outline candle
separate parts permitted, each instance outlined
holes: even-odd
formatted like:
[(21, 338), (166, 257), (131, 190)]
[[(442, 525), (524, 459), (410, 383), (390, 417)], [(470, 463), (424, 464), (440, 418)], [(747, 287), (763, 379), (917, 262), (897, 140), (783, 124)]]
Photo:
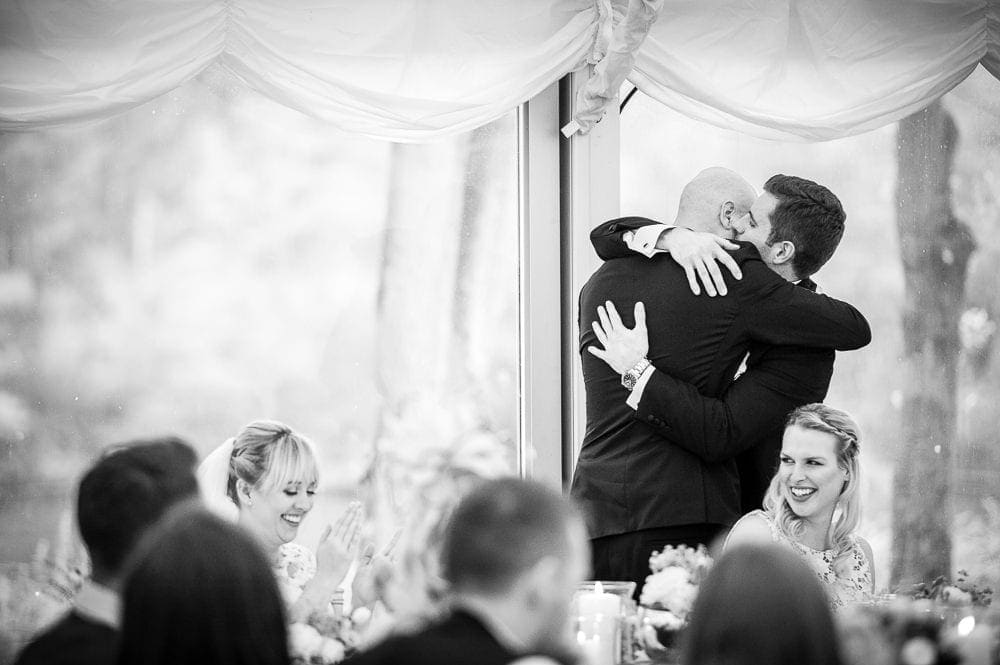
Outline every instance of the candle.
[(604, 592), (602, 584), (598, 580), (593, 591), (580, 591), (576, 594), (577, 626), (577, 640), (588, 665), (618, 665), (620, 658), (619, 621), (622, 612), (621, 601), (617, 595)]
[(593, 592), (580, 591), (577, 595), (577, 614), (582, 617), (592, 617), (597, 615), (616, 616), (621, 613), (621, 601), (617, 595), (604, 592), (601, 582), (597, 581)]
[(576, 637), (577, 644), (580, 646), (580, 655), (583, 661), (587, 665), (608, 665), (609, 662), (606, 648), (607, 642), (601, 642), (601, 638), (598, 635), (588, 638), (584, 632), (580, 631)]
[(963, 662), (967, 665), (990, 665), (991, 651), (993, 640), (990, 629), (985, 625), (976, 625), (973, 620), (967, 629), (963, 631), (963, 626), (959, 625), (959, 649), (963, 657)]

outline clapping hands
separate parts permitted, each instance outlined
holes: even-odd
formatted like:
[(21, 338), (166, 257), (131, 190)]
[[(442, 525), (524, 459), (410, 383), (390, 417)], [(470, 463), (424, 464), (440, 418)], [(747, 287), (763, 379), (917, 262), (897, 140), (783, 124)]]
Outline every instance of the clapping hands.
[(354, 500), (334, 525), (325, 527), (316, 550), (317, 570), (316, 577), (324, 583), (338, 585), (344, 578), (357, 554), (363, 520), (363, 510), (360, 502)]
[(402, 530), (397, 530), (390, 541), (380, 552), (376, 553), (374, 543), (368, 543), (365, 547), (360, 559), (359, 566), (352, 587), (353, 603), (355, 607), (369, 606), (379, 599), (385, 600), (385, 589), (394, 574), (394, 552)]

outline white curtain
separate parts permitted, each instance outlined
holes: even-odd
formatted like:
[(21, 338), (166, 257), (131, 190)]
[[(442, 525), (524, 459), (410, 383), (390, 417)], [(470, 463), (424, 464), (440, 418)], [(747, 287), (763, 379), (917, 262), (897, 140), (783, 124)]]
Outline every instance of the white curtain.
[(686, 115), (723, 127), (765, 138), (788, 140), (825, 140), (868, 131), (918, 111), (962, 81), (980, 62), (1000, 78), (1000, 2), (987, 0), (668, 0), (638, 53), (630, 79), (642, 92)]
[[(250, 87), (275, 100), (349, 130), (396, 141), (425, 140), (469, 129), (493, 120), (568, 73), (607, 54), (610, 37), (627, 14), (628, 0), (0, 0), (0, 131), (22, 130), (102, 118), (142, 103), (185, 82), (215, 61), (232, 71)], [(870, 130), (918, 110), (957, 84), (980, 62), (1000, 77), (1000, 0), (661, 0), (633, 1), (640, 28), (613, 53), (625, 67), (636, 56), (630, 79), (645, 93), (687, 115), (725, 127), (769, 138), (822, 140)], [(613, 104), (601, 91), (589, 95), (600, 103), (585, 114), (594, 121), (601, 116), (600, 104)], [(594, 83), (619, 80), (617, 69), (606, 64)]]
[(142, 103), (185, 82), (216, 60), (265, 96), (349, 130), (397, 141), (425, 140), (480, 126), (504, 114), (591, 58), (602, 17), (593, 0), (0, 0), (0, 130), (29, 129), (106, 117)]
[(615, 102), (622, 83), (633, 68), (636, 52), (645, 39), (663, 4), (663, 0), (627, 0), (628, 4), (623, 16), (614, 23), (612, 33), (605, 47), (599, 38), (599, 53), (592, 74), (584, 86), (579, 90), (573, 120), (561, 129), (563, 134), (568, 137), (579, 131), (585, 134), (602, 119), (608, 107)]

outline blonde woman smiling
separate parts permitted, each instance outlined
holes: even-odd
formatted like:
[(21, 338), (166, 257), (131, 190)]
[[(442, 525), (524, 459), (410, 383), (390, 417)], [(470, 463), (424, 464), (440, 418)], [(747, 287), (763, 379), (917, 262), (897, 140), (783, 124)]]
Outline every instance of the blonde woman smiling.
[(834, 608), (870, 599), (874, 589), (873, 562), (870, 544), (855, 533), (860, 519), (860, 502), (859, 431), (853, 419), (845, 412), (818, 403), (803, 406), (793, 411), (786, 421), (778, 469), (770, 484), (764, 500), (764, 509), (748, 513), (734, 525), (726, 541), (725, 548), (743, 544), (775, 541), (789, 547), (803, 557), (824, 584)]
[(303, 621), (314, 612), (327, 609), (336, 595), (357, 553), (362, 518), (360, 504), (352, 503), (336, 523), (325, 528), (315, 552), (295, 542), (301, 523), (313, 508), (318, 479), (316, 456), (311, 442), (288, 426), (276, 421), (260, 420), (252, 422), (210, 454), (199, 467), (198, 474), (204, 499), (209, 508), (245, 528), (255, 539), (269, 558), (292, 621)]

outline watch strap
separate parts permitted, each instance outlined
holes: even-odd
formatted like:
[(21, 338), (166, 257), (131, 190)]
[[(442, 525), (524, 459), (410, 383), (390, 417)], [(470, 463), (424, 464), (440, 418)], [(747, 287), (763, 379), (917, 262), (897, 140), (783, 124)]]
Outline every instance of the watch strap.
[(643, 357), (631, 368), (624, 373), (621, 378), (621, 382), (624, 387), (630, 391), (634, 389), (641, 375), (650, 367), (651, 363), (647, 358)]

